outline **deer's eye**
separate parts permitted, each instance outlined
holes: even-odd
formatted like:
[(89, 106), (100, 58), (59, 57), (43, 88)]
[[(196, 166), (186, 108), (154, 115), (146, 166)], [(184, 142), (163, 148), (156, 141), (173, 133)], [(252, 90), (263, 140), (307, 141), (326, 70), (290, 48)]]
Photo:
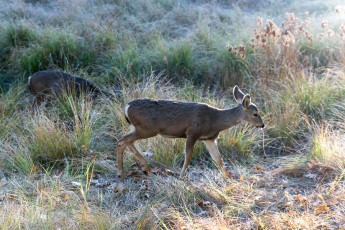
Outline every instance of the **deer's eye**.
[(258, 117), (258, 114), (253, 114), (254, 117)]

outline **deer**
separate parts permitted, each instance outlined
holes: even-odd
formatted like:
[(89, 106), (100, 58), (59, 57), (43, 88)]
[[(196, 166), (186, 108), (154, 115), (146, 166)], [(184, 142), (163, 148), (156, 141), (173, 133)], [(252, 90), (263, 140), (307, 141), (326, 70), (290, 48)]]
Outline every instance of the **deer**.
[(170, 100), (137, 99), (128, 103), (125, 107), (125, 117), (130, 126), (130, 132), (119, 139), (117, 143), (117, 148), (116, 150), (118, 177), (124, 179), (123, 160), (125, 149), (128, 147), (140, 163), (145, 174), (150, 174), (150, 169), (147, 161), (134, 145), (135, 142), (142, 139), (147, 139), (159, 135), (171, 138), (186, 138), (184, 160), (180, 175), (180, 178), (185, 178), (186, 171), (191, 159), (195, 143), (199, 140), (204, 143), (213, 160), (223, 175), (228, 177), (232, 175), (230, 174), (225, 167), (217, 145), (217, 139), (220, 132), (236, 125), (246, 123), (256, 126), (258, 128), (264, 128), (265, 125), (259, 113), (257, 106), (251, 102), (251, 96), (242, 92), (236, 84), (233, 89), (233, 95), (235, 99), (240, 105), (229, 109), (219, 109), (203, 103), (176, 101)]
[(53, 98), (57, 98), (61, 96), (63, 92), (71, 93), (75, 93), (76, 97), (79, 97), (81, 93), (90, 93), (94, 97), (100, 94), (109, 94), (101, 90), (88, 80), (78, 77), (72, 75), (61, 71), (55, 70), (44, 70), (35, 73), (28, 78), (28, 84), (30, 92), (34, 96), (33, 107), (39, 106), (44, 99)]

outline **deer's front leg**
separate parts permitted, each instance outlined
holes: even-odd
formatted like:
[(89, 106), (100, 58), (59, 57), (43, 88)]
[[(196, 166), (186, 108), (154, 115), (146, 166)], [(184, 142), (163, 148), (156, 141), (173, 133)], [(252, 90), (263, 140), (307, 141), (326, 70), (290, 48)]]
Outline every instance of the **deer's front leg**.
[(204, 140), (203, 143), (204, 143), (212, 158), (215, 162), (221, 171), (223, 175), (227, 177), (231, 177), (231, 172), (230, 174), (224, 166), (223, 161), (223, 160), (221, 156), (215, 139), (213, 140)]
[(146, 174), (150, 174), (150, 169), (148, 163), (141, 153), (140, 153), (134, 145), (133, 143), (129, 144), (128, 146), (134, 154), (135, 157), (139, 160), (141, 165), (143, 166), (142, 171)]

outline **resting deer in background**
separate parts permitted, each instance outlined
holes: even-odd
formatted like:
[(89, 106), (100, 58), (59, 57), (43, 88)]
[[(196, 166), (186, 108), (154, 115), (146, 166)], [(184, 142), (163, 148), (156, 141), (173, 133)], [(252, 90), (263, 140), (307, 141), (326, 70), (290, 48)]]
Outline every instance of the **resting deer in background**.
[(39, 106), (44, 99), (58, 97), (64, 92), (74, 93), (78, 98), (82, 92), (87, 93), (92, 93), (93, 96), (96, 96), (102, 93), (108, 94), (99, 89), (95, 86), (89, 81), (85, 79), (74, 76), (70, 74), (59, 71), (49, 70), (43, 70), (35, 73), (29, 77), (28, 82), (29, 88), (34, 98), (33, 106)]
[(223, 174), (229, 175), (224, 165), (218, 149), (216, 140), (220, 132), (238, 124), (246, 122), (251, 124), (257, 127), (264, 128), (264, 124), (262, 119), (255, 104), (251, 103), (251, 98), (249, 94), (244, 95), (237, 85), (233, 90), (234, 97), (240, 104), (236, 107), (229, 109), (218, 109), (202, 103), (185, 102), (165, 100), (160, 100), (140, 99), (132, 101), (125, 106), (125, 115), (127, 120), (130, 124), (131, 131), (117, 142), (117, 158), (118, 176), (123, 178), (123, 157), (126, 146), (131, 150), (142, 165), (144, 173), (149, 173), (149, 167), (147, 162), (143, 156), (134, 145), (134, 142), (141, 139), (146, 139), (158, 135), (174, 138), (186, 138), (185, 153), (184, 163), (180, 174), (180, 178), (184, 177), (192, 156), (194, 146), (197, 140), (202, 140), (211, 156), (216, 163)]

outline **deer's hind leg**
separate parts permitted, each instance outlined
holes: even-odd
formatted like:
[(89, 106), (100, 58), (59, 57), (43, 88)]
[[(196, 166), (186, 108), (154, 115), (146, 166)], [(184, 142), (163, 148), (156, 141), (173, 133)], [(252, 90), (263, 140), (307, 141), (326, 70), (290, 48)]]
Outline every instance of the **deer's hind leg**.
[(35, 95), (33, 100), (32, 107), (33, 110), (37, 109), (42, 103), (44, 100), (44, 96), (42, 95)]
[(188, 135), (186, 140), (185, 153), (185, 157), (183, 166), (180, 174), (180, 178), (184, 178), (186, 175), (186, 171), (190, 163), (194, 148), (194, 146), (197, 140), (198, 139), (190, 135)]
[(122, 142), (123, 137), (118, 141), (117, 146), (116, 152), (117, 158), (117, 163), (118, 177), (123, 177), (123, 155), (126, 148), (127, 147), (125, 143)]
[(127, 146), (131, 151), (132, 151), (134, 155), (139, 161), (143, 168), (142, 170), (147, 174), (151, 172), (150, 171), (148, 163), (144, 157), (137, 149), (134, 145), (134, 142), (141, 139), (145, 139), (156, 135), (156, 133), (145, 132), (142, 130), (136, 130), (133, 125), (131, 128), (131, 132), (121, 138), (117, 143), (117, 159), (118, 175), (119, 177), (123, 177), (123, 158), (124, 152)]

